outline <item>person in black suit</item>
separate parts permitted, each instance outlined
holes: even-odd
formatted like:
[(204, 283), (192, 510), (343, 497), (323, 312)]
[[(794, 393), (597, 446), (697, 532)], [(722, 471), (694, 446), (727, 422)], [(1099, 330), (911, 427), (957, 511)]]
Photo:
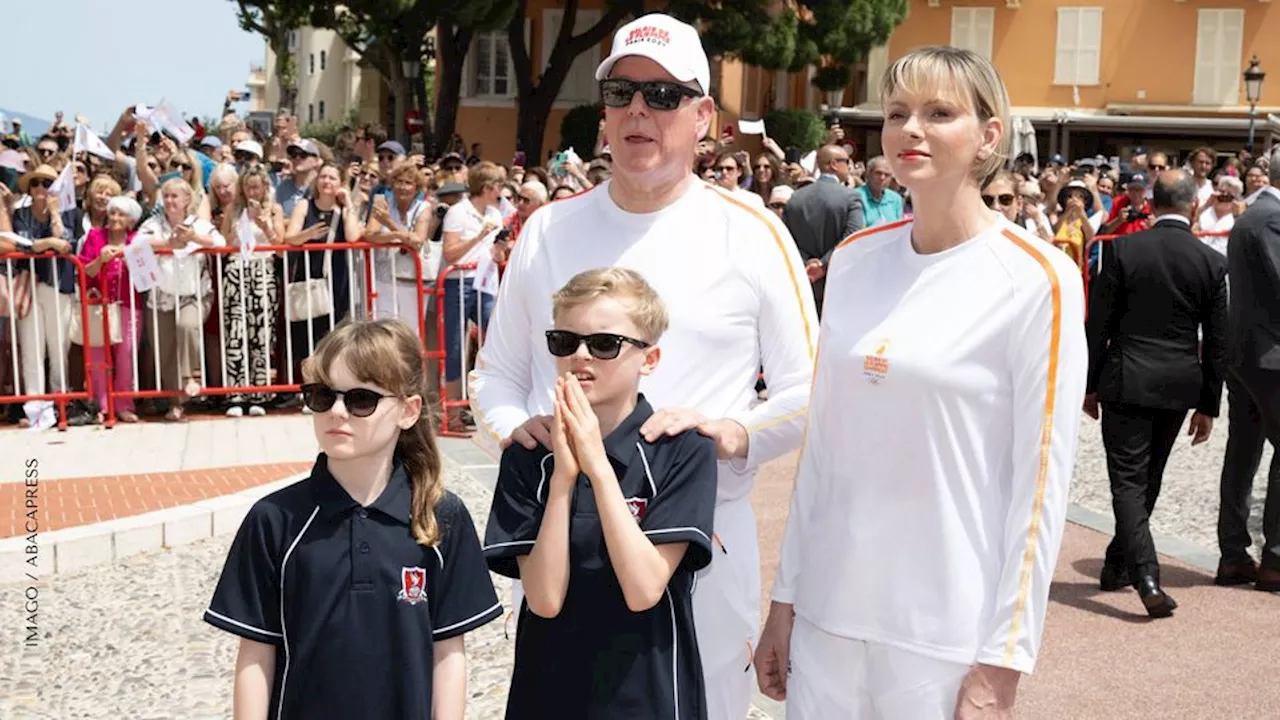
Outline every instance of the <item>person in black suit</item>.
[(1194, 179), (1181, 169), (1160, 173), (1153, 188), (1154, 224), (1150, 229), (1113, 240), (1104, 250), (1101, 274), (1092, 285), (1086, 326), (1090, 357), (1085, 412), (1098, 419), (1098, 405), (1102, 404), (1101, 423), (1117, 530), (1108, 548), (1100, 582), (1103, 590), (1117, 590), (1131, 584), (1136, 588), (1149, 615), (1162, 618), (1172, 614), (1177, 602), (1160, 588), (1158, 560), (1148, 523), (1161, 487), (1163, 471), (1188, 409), (1195, 408), (1189, 428), (1193, 446), (1208, 440), (1221, 400), (1227, 296), (1225, 263), (1222, 256), (1196, 238), (1190, 227), (1197, 191)]
[(1231, 282), (1228, 343), (1231, 431), (1221, 479), (1221, 501), (1218, 530), (1221, 558), (1215, 582), (1224, 586), (1253, 582), (1258, 590), (1280, 593), (1280, 469), (1274, 461), (1271, 466), (1263, 515), (1264, 543), (1261, 566), (1257, 567), (1247, 552), (1252, 542), (1247, 526), (1254, 474), (1259, 464), (1261, 452), (1259, 441), (1242, 436), (1240, 451), (1233, 452), (1237, 421), (1237, 404), (1241, 405), (1239, 421), (1245, 436), (1259, 427), (1274, 448), (1280, 446), (1280, 194), (1273, 185), (1280, 182), (1280, 153), (1276, 153), (1269, 165), (1273, 186), (1262, 189), (1248, 210), (1236, 220), (1227, 245), (1227, 261)]
[(820, 175), (816, 181), (796, 191), (783, 211), (783, 219), (806, 263), (806, 269), (812, 285), (819, 314), (821, 314), (826, 271), (833, 250), (844, 239), (865, 226), (863, 207), (858, 194), (846, 185), (850, 168), (850, 156), (842, 146), (826, 145), (819, 149), (816, 160)]

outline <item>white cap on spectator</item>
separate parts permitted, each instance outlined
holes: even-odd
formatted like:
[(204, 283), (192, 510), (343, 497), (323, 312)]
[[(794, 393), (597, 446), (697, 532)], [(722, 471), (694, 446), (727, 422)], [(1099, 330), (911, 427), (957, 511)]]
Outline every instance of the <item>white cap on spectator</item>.
[(264, 159), (264, 152), (261, 144), (256, 141), (250, 140), (246, 140), (234, 145), (233, 152), (246, 152), (257, 156), (259, 160)]
[(786, 203), (790, 200), (794, 193), (794, 189), (790, 186), (780, 185), (772, 188), (768, 203), (773, 203), (777, 202)]
[(287, 147), (291, 149), (296, 148), (311, 156), (320, 156), (319, 150), (315, 142), (309, 139), (300, 139), (290, 143)]
[(680, 82), (696, 81), (703, 93), (709, 92), (710, 74), (709, 62), (697, 31), (694, 27), (665, 14), (651, 13), (640, 17), (621, 27), (615, 35), (611, 53), (598, 67), (595, 74), (597, 80), (607, 79), (614, 64), (623, 57), (632, 56), (647, 57), (660, 65)]

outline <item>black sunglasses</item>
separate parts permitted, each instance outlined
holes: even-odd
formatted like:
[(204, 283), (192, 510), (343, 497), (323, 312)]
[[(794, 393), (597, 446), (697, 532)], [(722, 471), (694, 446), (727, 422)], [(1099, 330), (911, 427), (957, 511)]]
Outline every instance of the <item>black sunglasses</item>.
[(637, 81), (612, 78), (600, 81), (600, 91), (603, 102), (607, 107), (621, 108), (629, 106), (637, 91), (642, 94), (645, 104), (651, 109), (664, 111), (675, 110), (685, 97), (698, 98), (704, 94), (700, 91), (677, 83), (664, 81)]
[(55, 149), (41, 148), (37, 148), (37, 153), (42, 156), (48, 157), (53, 155), (56, 151)]
[(329, 411), (334, 405), (338, 397), (342, 396), (347, 412), (354, 417), (365, 418), (373, 414), (381, 400), (388, 396), (363, 388), (355, 388), (345, 391), (339, 391), (321, 383), (302, 384), (301, 389), (304, 404), (315, 413), (323, 413)]
[(171, 167), (176, 171), (184, 172), (193, 169), (193, 165), (182, 163), (171, 163)]
[(768, 208), (775, 210), (784, 210), (786, 207), (786, 203), (769, 203)]
[(988, 208), (994, 208), (997, 202), (1002, 206), (1009, 206), (1013, 204), (1016, 198), (1013, 194), (1001, 194), (997, 196), (991, 195), (983, 195), (982, 197), (984, 202)]
[(641, 349), (649, 347), (649, 343), (621, 335), (606, 333), (598, 333), (583, 335), (564, 330), (547, 330), (546, 334), (548, 350), (556, 357), (567, 357), (573, 355), (584, 342), (589, 353), (594, 359), (609, 360), (617, 358), (624, 343), (629, 343)]
[(289, 149), (286, 153), (287, 157), (292, 160), (303, 159), (309, 157), (309, 154), (299, 149)]
[(240, 151), (233, 154), (234, 159), (238, 162), (242, 162), (246, 163), (258, 159), (255, 154), (245, 151)]
[(44, 179), (35, 179), (29, 182), (29, 187), (34, 188), (50, 188), (54, 182), (49, 180)]

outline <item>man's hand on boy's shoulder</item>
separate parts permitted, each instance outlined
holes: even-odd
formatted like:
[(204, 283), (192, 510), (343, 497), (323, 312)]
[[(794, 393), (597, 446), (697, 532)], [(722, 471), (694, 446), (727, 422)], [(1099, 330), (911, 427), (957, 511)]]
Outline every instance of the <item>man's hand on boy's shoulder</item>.
[(640, 431), (648, 442), (653, 442), (664, 435), (673, 437), (693, 428), (701, 434), (716, 441), (718, 459), (723, 460), (747, 457), (749, 445), (749, 435), (745, 427), (735, 420), (725, 418), (710, 420), (698, 411), (684, 408), (665, 408), (656, 412), (645, 422)]
[(531, 417), (523, 424), (512, 432), (510, 436), (502, 441), (501, 446), (504, 449), (516, 442), (525, 448), (532, 450), (539, 444), (546, 448), (552, 448), (551, 432), (553, 417), (549, 415), (539, 415)]

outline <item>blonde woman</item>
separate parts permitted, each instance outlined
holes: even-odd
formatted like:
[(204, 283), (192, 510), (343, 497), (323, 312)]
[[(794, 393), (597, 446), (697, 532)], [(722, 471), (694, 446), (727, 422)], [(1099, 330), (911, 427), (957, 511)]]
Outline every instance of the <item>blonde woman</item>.
[[(370, 219), (364, 231), (364, 239), (370, 243), (407, 245), (412, 251), (396, 248), (373, 251), (373, 265), (377, 297), (375, 301), (374, 319), (389, 318), (399, 319), (418, 333), (420, 329), (418, 299), (420, 292), (419, 264), (415, 263), (409, 251), (421, 257), (422, 281), (434, 280), (434, 274), (424, 250), (432, 208), (422, 191), (425, 181), (421, 170), (410, 163), (401, 163), (391, 169), (385, 179), (391, 190), (390, 197), (380, 194), (373, 196)], [(438, 266), (438, 252), (434, 262)]]
[(107, 176), (98, 176), (89, 183), (82, 205), (83, 211), (83, 228), (86, 235), (90, 230), (106, 227), (108, 220), (108, 205), (112, 199), (122, 194), (121, 186), (113, 179)]
[[(279, 294), (274, 257), (270, 252), (253, 251), (252, 247), (282, 244), (285, 226), (282, 208), (275, 202), (266, 168), (255, 166), (246, 170), (240, 178), (234, 202), (225, 214), (222, 231), (229, 244), (241, 247), (241, 251), (223, 256), (222, 303), (226, 354), (225, 383), (231, 386), (263, 386), (272, 384), (277, 372), (271, 365), (272, 347), (280, 341), (273, 337), (274, 323), (279, 305)], [(246, 395), (231, 395), (226, 413), (230, 417), (242, 417), (246, 410), (251, 417), (265, 415), (264, 406), (272, 400), (272, 394), (253, 393)]]
[(234, 165), (223, 163), (214, 167), (209, 176), (209, 189), (199, 207), (198, 215), (201, 219), (211, 222), (226, 238), (227, 232), (225, 221), (229, 215), (229, 211), (236, 202), (240, 177)]
[(176, 422), (183, 420), (185, 399), (199, 394), (203, 387), (201, 340), (203, 324), (211, 309), (213, 288), (209, 262), (205, 255), (194, 253), (197, 249), (223, 246), (225, 241), (221, 233), (210, 223), (197, 217), (198, 204), (187, 181), (181, 178), (172, 178), (159, 187), (163, 212), (144, 222), (133, 242), (148, 242), (156, 250), (165, 249), (171, 251), (156, 258), (161, 270), (161, 284), (150, 292), (147, 303), (150, 311), (147, 315), (160, 358), (161, 389), (169, 391), (181, 390), (183, 394), (173, 399), (165, 420)]
[(936, 720), (1012, 717), (1019, 678), (1033, 669), (1039, 652), (1049, 588), (1062, 537), (1087, 369), (1081, 276), (1069, 259), (985, 204), (980, 190), (1007, 160), (1010, 122), (1006, 91), (991, 62), (968, 50), (937, 46), (914, 51), (892, 64), (881, 83), (884, 155), (914, 200), (915, 218), (867, 229), (839, 244), (831, 260), (808, 426), (766, 627), (758, 649), (756, 671), (763, 692), (776, 699), (786, 698), (788, 719), (873, 718)]

